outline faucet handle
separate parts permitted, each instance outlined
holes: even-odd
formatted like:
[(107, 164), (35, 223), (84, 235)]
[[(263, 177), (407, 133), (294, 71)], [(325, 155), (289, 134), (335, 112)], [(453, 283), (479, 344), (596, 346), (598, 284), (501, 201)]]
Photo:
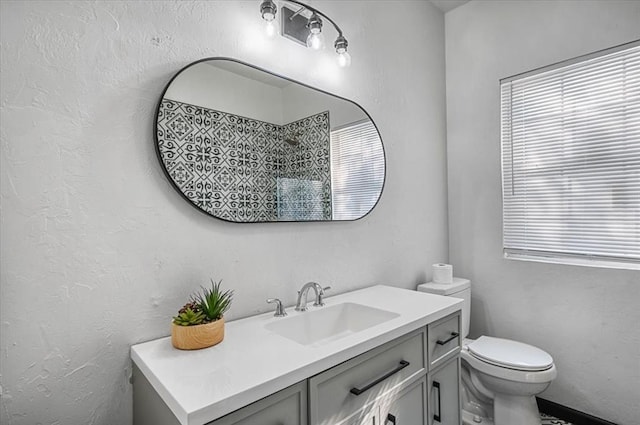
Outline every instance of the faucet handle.
[(317, 297), (316, 302), (312, 305), (317, 306), (324, 306), (325, 304), (323, 299), (326, 291), (331, 289), (331, 286), (322, 287), (320, 286)]
[(276, 317), (282, 317), (287, 316), (287, 314), (284, 308), (280, 299), (276, 298), (271, 298), (266, 300), (267, 303), (276, 303), (276, 309), (274, 315)]

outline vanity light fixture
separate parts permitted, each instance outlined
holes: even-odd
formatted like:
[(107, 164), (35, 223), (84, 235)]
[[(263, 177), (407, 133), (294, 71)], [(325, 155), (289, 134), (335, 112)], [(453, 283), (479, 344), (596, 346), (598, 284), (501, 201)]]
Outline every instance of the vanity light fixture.
[[(334, 44), (335, 51), (338, 55), (338, 64), (342, 67), (348, 67), (351, 62), (351, 57), (347, 50), (348, 43), (341, 30), (337, 24), (329, 17), (316, 9), (299, 1), (293, 0), (280, 0), (284, 3), (281, 9), (281, 35), (292, 40), (315, 50), (319, 50), (324, 47), (323, 18), (331, 23), (334, 27), (338, 34)], [(278, 9), (273, 0), (262, 0), (260, 7), (260, 12), (262, 17), (265, 22), (267, 35), (271, 37), (277, 33), (277, 28), (275, 22)], [(295, 11), (284, 5), (288, 3), (295, 4), (300, 8)], [(306, 17), (302, 14), (307, 15), (311, 15)]]

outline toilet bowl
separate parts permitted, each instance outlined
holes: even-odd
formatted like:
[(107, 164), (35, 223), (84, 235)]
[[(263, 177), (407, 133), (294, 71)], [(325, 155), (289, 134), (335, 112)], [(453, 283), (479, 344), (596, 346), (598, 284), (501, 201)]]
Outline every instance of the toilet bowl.
[(463, 409), (475, 412), (469, 425), (480, 423), (477, 418), (484, 419), (485, 425), (491, 420), (496, 425), (510, 424), (533, 425), (540, 425), (540, 418), (536, 403), (535, 396), (545, 390), (557, 375), (557, 371), (550, 354), (530, 345), (506, 339), (482, 336), (476, 340), (465, 339), (461, 353), (463, 376), (468, 376), (467, 383), (463, 378), (463, 385), (472, 386), (474, 391), (467, 391), (466, 397), (463, 397)]
[(508, 339), (482, 336), (474, 340), (468, 338), (470, 310), (470, 282), (466, 279), (454, 278), (452, 284), (442, 284), (428, 283), (417, 286), (419, 291), (460, 298), (464, 300), (461, 318), (461, 329), (464, 340), (461, 352), (461, 377), (462, 419), (464, 425), (540, 425), (540, 418), (535, 396), (545, 390), (557, 375), (557, 370), (550, 355), (537, 347)]

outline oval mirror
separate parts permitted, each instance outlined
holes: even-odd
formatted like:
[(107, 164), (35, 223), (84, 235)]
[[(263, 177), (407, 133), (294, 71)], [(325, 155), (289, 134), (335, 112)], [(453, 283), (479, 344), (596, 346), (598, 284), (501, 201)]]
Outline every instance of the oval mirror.
[(232, 59), (214, 58), (195, 62), (180, 70), (168, 84), (160, 100), (156, 115), (156, 146), (159, 159), (168, 178), (183, 197), (200, 210), (214, 217), (233, 222), (255, 222), (356, 220), (370, 212), (379, 200), (385, 181), (385, 155), (379, 132), (367, 112), (353, 102)]

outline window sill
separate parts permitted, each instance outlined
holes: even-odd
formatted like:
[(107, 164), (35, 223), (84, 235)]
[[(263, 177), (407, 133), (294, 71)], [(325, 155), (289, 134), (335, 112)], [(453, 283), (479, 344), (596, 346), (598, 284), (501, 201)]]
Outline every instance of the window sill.
[(564, 255), (557, 253), (521, 251), (504, 250), (504, 259), (528, 261), (556, 264), (572, 265), (614, 269), (640, 270), (640, 262), (632, 260), (614, 259), (583, 256), (578, 256)]

